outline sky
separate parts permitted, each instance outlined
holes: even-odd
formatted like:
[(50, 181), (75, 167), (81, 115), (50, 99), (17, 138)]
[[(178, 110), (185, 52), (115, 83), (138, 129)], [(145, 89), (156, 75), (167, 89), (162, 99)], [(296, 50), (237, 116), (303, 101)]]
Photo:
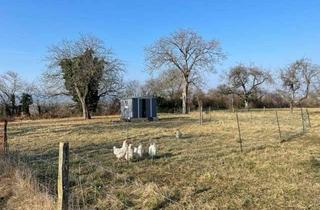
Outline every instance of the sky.
[(103, 40), (106, 46), (111, 48), (117, 57), (125, 63), (126, 71), (125, 79), (143, 81), (151, 77), (145, 70), (144, 49), (160, 38), (166, 36), (179, 29), (191, 29), (197, 32), (206, 40), (214, 39), (219, 40), (227, 58), (223, 63), (216, 66), (217, 73), (206, 76), (207, 82), (207, 87), (214, 87), (221, 83), (221, 75), (231, 67), (239, 63), (254, 64), (276, 73), (287, 64), (303, 57), (308, 57), (315, 63), (320, 64), (320, 0), (314, 0), (222, 0), (218, 1), (214, 0), (113, 0), (38, 0), (26, 1), (0, 0), (0, 74), (9, 71), (16, 71), (27, 81), (37, 81), (42, 73), (47, 69), (46, 55), (50, 46), (56, 44), (65, 39), (78, 39), (81, 33), (93, 35)]

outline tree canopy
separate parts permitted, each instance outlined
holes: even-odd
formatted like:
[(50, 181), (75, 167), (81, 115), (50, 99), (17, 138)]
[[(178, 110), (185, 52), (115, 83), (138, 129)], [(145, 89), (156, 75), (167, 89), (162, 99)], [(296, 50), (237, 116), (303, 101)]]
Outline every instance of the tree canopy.
[(183, 113), (187, 113), (188, 97), (190, 84), (197, 86), (201, 86), (203, 83), (203, 72), (213, 72), (215, 64), (225, 57), (218, 41), (214, 40), (205, 41), (198, 33), (191, 30), (178, 30), (170, 35), (160, 39), (150, 46), (145, 49), (146, 55), (145, 57), (147, 65), (147, 70), (151, 72), (161, 70), (167, 71), (168, 70), (174, 69), (180, 72), (180, 76), (183, 80), (182, 105)]
[(229, 89), (224, 89), (224, 91), (228, 91), (238, 95), (242, 98), (245, 104), (245, 107), (248, 108), (248, 103), (256, 98), (259, 93), (260, 87), (265, 83), (269, 83), (269, 84), (273, 82), (271, 75), (267, 72), (256, 66), (246, 66), (242, 64), (239, 64), (231, 68), (227, 74), (227, 78), (229, 86)]
[(122, 80), (123, 66), (119, 59), (114, 58), (112, 51), (110, 49), (106, 49), (102, 41), (94, 37), (86, 36), (82, 36), (79, 40), (73, 41), (65, 41), (57, 45), (53, 46), (49, 49), (49, 57), (48, 57), (50, 69), (46, 72), (45, 77), (51, 85), (52, 94), (55, 95), (63, 94), (72, 96), (73, 100), (81, 105), (84, 119), (88, 119), (91, 117), (90, 112), (95, 111), (100, 98), (105, 96), (116, 95), (122, 86)]

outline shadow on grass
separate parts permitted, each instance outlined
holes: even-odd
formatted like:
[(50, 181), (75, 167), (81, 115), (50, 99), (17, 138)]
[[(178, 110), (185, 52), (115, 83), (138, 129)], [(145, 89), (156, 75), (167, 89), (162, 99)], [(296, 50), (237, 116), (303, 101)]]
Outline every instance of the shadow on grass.
[(180, 199), (180, 195), (178, 194), (173, 194), (175, 195), (166, 196), (164, 200), (158, 204), (152, 209), (162, 209), (167, 207), (171, 204), (177, 203)]
[(153, 158), (148, 155), (149, 154), (144, 154), (143, 157), (139, 158), (135, 158), (130, 162), (138, 162), (148, 160), (152, 160), (150, 161), (154, 160), (154, 161), (165, 158), (170, 158), (174, 156), (173, 154), (168, 152), (169, 153), (165, 153), (159, 154), (153, 157)]
[(293, 141), (297, 141), (299, 140), (298, 137), (302, 137), (305, 133), (306, 134), (307, 131), (303, 132), (304, 131), (292, 134), (287, 135), (286, 137), (281, 139), (280, 143), (284, 143)]
[[(164, 118), (158, 121), (146, 122), (121, 122), (114, 124), (110, 122), (106, 122), (102, 121), (86, 123), (82, 124), (83, 120), (79, 121), (79, 125), (77, 123), (66, 126), (61, 125), (61, 121), (56, 122), (58, 123), (48, 125), (44, 124), (39, 125), (35, 125), (29, 124), (33, 127), (25, 127), (27, 126), (10, 128), (9, 135), (16, 136), (43, 134), (48, 133), (53, 134), (68, 133), (85, 134), (89, 132), (93, 134), (97, 134), (106, 132), (111, 131), (122, 131), (126, 129), (127, 126), (130, 129), (141, 129), (139, 128), (150, 129), (158, 128), (167, 129), (186, 125), (195, 124), (199, 121), (197, 119), (193, 119), (187, 116), (182, 116), (180, 117), (172, 117)], [(77, 121), (72, 122), (78, 122)]]
[(319, 170), (320, 173), (320, 156), (318, 157), (311, 157), (311, 160), (310, 160), (312, 168)]
[(56, 195), (56, 187), (58, 171), (58, 149), (52, 149), (50, 150), (42, 151), (38, 150), (34, 150), (26, 152), (10, 151), (10, 158), (14, 161), (19, 165), (32, 169), (32, 174), (36, 177), (41, 186), (46, 188), (51, 195)]
[(68, 131), (79, 134), (89, 132), (94, 134), (104, 132), (118, 130), (125, 130), (127, 126), (130, 129), (141, 129), (139, 128), (149, 129), (160, 128), (165, 129), (187, 125), (194, 124), (192, 123), (197, 123), (197, 120), (185, 117), (181, 120), (180, 120), (176, 118), (169, 119), (171, 118), (166, 118), (162, 120), (158, 121), (148, 122), (123, 122), (115, 124), (101, 122), (97, 122), (92, 124), (78, 124), (72, 125), (66, 130)]
[(316, 155), (318, 156), (313, 156), (311, 157), (309, 162), (308, 163), (309, 166), (311, 166), (311, 170), (314, 175), (315, 178), (320, 181), (320, 155)]

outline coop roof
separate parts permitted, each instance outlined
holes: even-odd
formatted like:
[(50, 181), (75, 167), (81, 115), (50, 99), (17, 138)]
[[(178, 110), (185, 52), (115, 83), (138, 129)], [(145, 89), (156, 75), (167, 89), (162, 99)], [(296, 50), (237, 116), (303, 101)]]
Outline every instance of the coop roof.
[(146, 99), (155, 98), (152, 96), (137, 96), (133, 97), (127, 97), (122, 99), (122, 100), (133, 99)]

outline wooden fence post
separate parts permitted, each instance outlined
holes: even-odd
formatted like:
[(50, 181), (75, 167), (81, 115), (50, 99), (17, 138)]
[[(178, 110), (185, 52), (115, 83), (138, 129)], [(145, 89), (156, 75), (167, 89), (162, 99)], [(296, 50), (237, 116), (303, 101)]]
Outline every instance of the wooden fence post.
[(239, 140), (240, 148), (241, 152), (243, 152), (242, 144), (242, 140), (240, 126), (239, 122), (238, 113), (236, 113), (236, 117), (238, 129)]
[(307, 108), (306, 110), (308, 121), (310, 129), (311, 127), (311, 125), (310, 116)]
[(303, 111), (302, 107), (300, 107), (301, 115), (301, 119), (302, 123), (303, 133), (305, 132), (305, 127), (304, 122)]
[(279, 120), (277, 110), (276, 113), (276, 117), (278, 128), (279, 136), (280, 142), (282, 139), (281, 132)]
[(8, 149), (7, 134), (7, 126), (8, 122), (9, 121), (5, 120), (3, 122), (3, 131), (2, 129), (0, 137), (1, 144), (0, 153), (4, 153), (3, 154), (5, 157), (8, 153)]
[(60, 142), (59, 147), (59, 154), (58, 183), (57, 181), (58, 185), (57, 187), (58, 191), (58, 203), (57, 201), (58, 206), (57, 210), (67, 210), (68, 208), (69, 185), (69, 143)]
[(209, 106), (209, 120), (211, 123), (211, 106)]
[(202, 101), (200, 101), (199, 104), (199, 120), (201, 126), (203, 123), (203, 112)]

